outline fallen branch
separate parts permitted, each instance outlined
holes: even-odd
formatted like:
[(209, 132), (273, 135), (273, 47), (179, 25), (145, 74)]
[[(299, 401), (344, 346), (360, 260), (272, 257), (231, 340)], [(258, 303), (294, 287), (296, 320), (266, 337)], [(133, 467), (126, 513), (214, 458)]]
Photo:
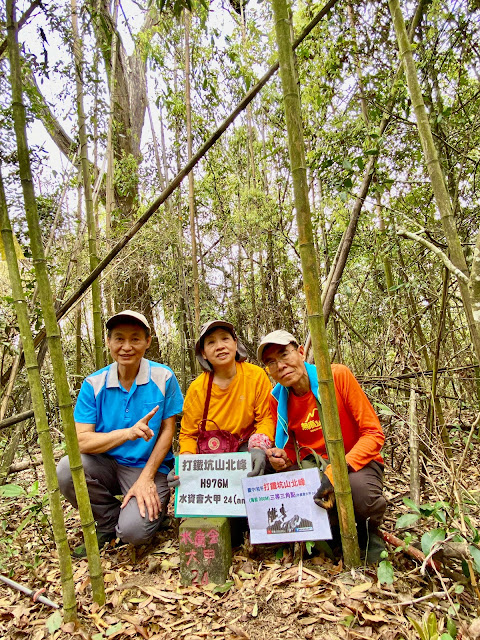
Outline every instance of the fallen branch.
[[(43, 461), (41, 457), (37, 457), (37, 458), (26, 460), (21, 461), (17, 463), (10, 465), (8, 472), (8, 474), (12, 474), (31, 468), (42, 465)], [(62, 457), (63, 453), (56, 453), (55, 456), (55, 460), (59, 460)]]
[(389, 544), (396, 547), (401, 547), (405, 553), (421, 563), (425, 563), (427, 567), (429, 567), (435, 571), (439, 569), (439, 564), (429, 557), (428, 561), (425, 556), (421, 551), (410, 545), (406, 545), (401, 539), (388, 532), (380, 531), (379, 533), (382, 538)]
[(0, 422), (0, 430), (5, 429), (18, 423), (33, 417), (34, 415), (34, 410), (29, 410), (24, 412), (10, 417), (1, 421)]

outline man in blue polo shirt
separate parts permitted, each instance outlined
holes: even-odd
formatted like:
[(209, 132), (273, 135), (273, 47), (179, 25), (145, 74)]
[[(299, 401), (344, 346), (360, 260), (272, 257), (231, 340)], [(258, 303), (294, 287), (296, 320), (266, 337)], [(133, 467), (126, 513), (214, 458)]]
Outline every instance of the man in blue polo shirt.
[[(172, 370), (164, 365), (143, 358), (151, 342), (150, 327), (144, 315), (127, 309), (107, 320), (107, 343), (114, 363), (88, 376), (83, 383), (77, 401), (74, 413), (78, 440), (100, 547), (115, 538), (137, 545), (148, 542), (160, 525), (165, 515), (170, 495), (166, 476), (172, 467), (174, 459), (171, 448), (175, 427), (175, 416), (182, 410), (183, 398), (176, 378)], [(61, 493), (77, 508), (77, 503), (67, 456), (58, 463), (57, 472)], [(76, 557), (84, 557), (86, 553), (84, 544), (73, 552)], [(124, 495), (123, 502), (117, 500), (116, 495)]]

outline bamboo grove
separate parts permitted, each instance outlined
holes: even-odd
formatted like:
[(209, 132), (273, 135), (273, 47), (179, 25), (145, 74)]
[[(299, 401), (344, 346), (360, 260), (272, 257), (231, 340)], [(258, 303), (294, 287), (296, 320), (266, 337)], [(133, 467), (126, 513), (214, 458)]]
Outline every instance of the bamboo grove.
[[(27, 420), (3, 429), (3, 420), (33, 408), (43, 454), (50, 445), (43, 438), (47, 421), (62, 433), (69, 451), (75, 451), (71, 405), (79, 380), (105, 362), (101, 318), (125, 306), (140, 309), (157, 329), (150, 356), (171, 366), (185, 390), (196, 373), (193, 347), (200, 323), (211, 317), (225, 317), (237, 326), (253, 362), (259, 337), (281, 326), (310, 343), (325, 380), (329, 358), (349, 365), (362, 383), (386, 426), (386, 458), (394, 468), (409, 454), (407, 433), (412, 392), (417, 395), (425, 446), (422, 454), (448, 458), (462, 450), (462, 434), (479, 405), (480, 220), (477, 194), (479, 153), (478, 3), (466, 0), (455, 3), (356, 3), (351, 0), (295, 3), (292, 24), (275, 33), (279, 10), (285, 21), (290, 9), (283, 1), (203, 4), (141, 7), (136, 3), (78, 1), (16, 6), (18, 26), (11, 13), (2, 15), (4, 41), (0, 60), (3, 199), (0, 274), (0, 442), (3, 448), (0, 476), (5, 481), (17, 450), (25, 454), (32, 426)], [(97, 580), (97, 601), (102, 601), (101, 570), (95, 548), (91, 548), (92, 580)], [(94, 530), (87, 504), (82, 519), (88, 539)], [(356, 564), (355, 535), (345, 529), (345, 540), (351, 540), (351, 564)], [(41, 408), (38, 369), (46, 405)], [(64, 544), (62, 525), (58, 524), (58, 544)], [(52, 484), (52, 521), (57, 511)], [(324, 398), (333, 395), (327, 379)], [(9, 436), (21, 445), (8, 448)], [(38, 352), (34, 363), (32, 332)]]

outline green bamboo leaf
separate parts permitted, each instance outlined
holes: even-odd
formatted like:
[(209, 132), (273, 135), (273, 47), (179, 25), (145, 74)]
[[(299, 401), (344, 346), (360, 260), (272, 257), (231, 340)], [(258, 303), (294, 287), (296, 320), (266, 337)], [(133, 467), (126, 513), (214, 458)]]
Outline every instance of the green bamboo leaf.
[(430, 638), (435, 635), (439, 636), (438, 635), (438, 631), (436, 615), (432, 612), (428, 615), (426, 623), (426, 628)]
[(414, 627), (417, 632), (419, 636), (420, 640), (429, 640), (426, 636), (426, 635), (423, 628), (419, 622), (412, 618), (408, 617), (408, 619)]
[(105, 635), (108, 637), (122, 630), (123, 627), (121, 621), (116, 624), (111, 626), (105, 631)]
[(437, 542), (445, 540), (446, 535), (445, 530), (439, 528), (427, 532), (422, 536), (421, 540), (421, 544), (422, 550), (425, 555), (428, 555), (434, 544)]
[(224, 593), (230, 589), (234, 584), (234, 582), (232, 581), (228, 581), (224, 584), (222, 585), (218, 585), (211, 591), (214, 593)]

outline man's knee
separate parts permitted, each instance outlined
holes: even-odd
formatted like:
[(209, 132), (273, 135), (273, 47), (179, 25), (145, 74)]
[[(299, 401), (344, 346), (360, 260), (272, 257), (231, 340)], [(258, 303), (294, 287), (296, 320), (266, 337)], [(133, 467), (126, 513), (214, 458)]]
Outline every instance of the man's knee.
[(157, 520), (150, 522), (148, 514), (143, 518), (139, 511), (136, 499), (132, 498), (125, 508), (121, 510), (116, 529), (117, 536), (123, 541), (137, 546), (148, 543), (158, 528), (164, 516), (163, 511)]
[(73, 482), (70, 468), (69, 464), (69, 460), (68, 456), (64, 456), (59, 462), (56, 469), (57, 475), (60, 491), (65, 497), (70, 498), (73, 490)]
[(353, 501), (355, 513), (357, 517), (363, 520), (369, 520), (373, 526), (377, 526), (381, 524), (386, 508), (386, 501), (383, 494), (373, 495), (366, 490), (364, 493), (358, 493)]
[(377, 526), (381, 523), (386, 507), (386, 501), (383, 492), (383, 474), (375, 469), (369, 469), (365, 468), (358, 472), (354, 472), (349, 475), (352, 492), (352, 497), (355, 513), (357, 517), (363, 520), (370, 520), (373, 526)]

